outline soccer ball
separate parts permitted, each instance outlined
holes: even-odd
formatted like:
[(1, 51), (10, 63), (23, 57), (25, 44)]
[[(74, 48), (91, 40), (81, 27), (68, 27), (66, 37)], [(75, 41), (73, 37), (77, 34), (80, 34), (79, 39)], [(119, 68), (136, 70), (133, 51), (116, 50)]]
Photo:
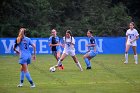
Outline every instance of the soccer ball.
[(56, 70), (57, 69), (53, 66), (54, 67), (50, 67), (49, 71), (51, 72), (55, 72)]

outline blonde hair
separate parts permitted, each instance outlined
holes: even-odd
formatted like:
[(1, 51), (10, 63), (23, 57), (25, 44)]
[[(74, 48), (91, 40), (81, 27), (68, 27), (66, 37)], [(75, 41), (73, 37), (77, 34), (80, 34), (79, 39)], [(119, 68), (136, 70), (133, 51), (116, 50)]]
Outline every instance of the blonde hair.
[(17, 39), (17, 41), (18, 45), (21, 41), (21, 40), (24, 36), (24, 34), (26, 30), (25, 28), (20, 28), (19, 33)]

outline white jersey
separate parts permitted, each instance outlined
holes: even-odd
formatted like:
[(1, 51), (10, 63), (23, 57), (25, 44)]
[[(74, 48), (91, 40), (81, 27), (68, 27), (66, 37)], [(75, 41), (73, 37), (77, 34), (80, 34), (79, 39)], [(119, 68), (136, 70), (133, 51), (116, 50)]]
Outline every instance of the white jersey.
[(126, 33), (126, 36), (128, 36), (127, 43), (128, 45), (137, 46), (136, 41), (135, 41), (131, 43), (131, 40), (132, 42), (135, 38), (136, 39), (137, 36), (139, 36), (138, 31), (136, 29), (130, 30), (132, 29), (128, 29)]
[(75, 47), (74, 49), (75, 39), (73, 37), (67, 38), (63, 37), (64, 45), (64, 49), (63, 53), (67, 53), (65, 54), (73, 56), (75, 55)]
[(73, 37), (71, 38), (72, 37), (68, 38), (63, 37), (63, 40), (65, 45), (64, 49), (68, 49), (73, 50), (74, 49), (75, 39)]

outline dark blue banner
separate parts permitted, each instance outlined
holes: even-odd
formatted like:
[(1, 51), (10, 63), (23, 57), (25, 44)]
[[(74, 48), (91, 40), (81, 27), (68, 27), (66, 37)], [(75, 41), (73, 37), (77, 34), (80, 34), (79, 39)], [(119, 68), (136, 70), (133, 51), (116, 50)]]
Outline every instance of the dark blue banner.
[[(118, 38), (112, 37), (95, 37), (97, 46), (98, 53), (101, 54), (124, 54), (125, 50), (125, 37), (116, 37)], [(48, 38), (32, 38), (33, 42), (35, 43), (37, 48), (36, 51), (37, 54), (51, 54), (50, 48), (48, 44)], [(0, 54), (14, 54), (13, 47), (15, 40), (15, 38), (0, 38)], [(76, 54), (82, 54), (86, 53), (87, 49), (86, 45), (88, 42), (88, 38), (86, 37), (75, 37), (76, 44), (75, 45), (76, 50)], [(140, 40), (138, 40), (137, 43), (137, 51), (139, 55), (140, 52)], [(132, 50), (133, 49), (130, 49), (129, 53), (133, 53)], [(32, 53), (32, 49), (31, 47), (31, 51)]]

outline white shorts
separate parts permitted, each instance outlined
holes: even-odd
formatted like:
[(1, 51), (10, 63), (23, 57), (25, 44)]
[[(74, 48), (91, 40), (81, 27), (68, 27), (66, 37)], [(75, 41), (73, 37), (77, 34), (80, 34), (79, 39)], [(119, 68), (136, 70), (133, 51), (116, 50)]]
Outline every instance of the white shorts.
[(71, 49), (68, 50), (64, 49), (63, 53), (67, 54), (65, 55), (75, 56), (75, 49), (69, 50)]
[(137, 45), (136, 41), (135, 41), (131, 43), (130, 43), (129, 39), (126, 44), (127, 45), (133, 46), (137, 46)]

